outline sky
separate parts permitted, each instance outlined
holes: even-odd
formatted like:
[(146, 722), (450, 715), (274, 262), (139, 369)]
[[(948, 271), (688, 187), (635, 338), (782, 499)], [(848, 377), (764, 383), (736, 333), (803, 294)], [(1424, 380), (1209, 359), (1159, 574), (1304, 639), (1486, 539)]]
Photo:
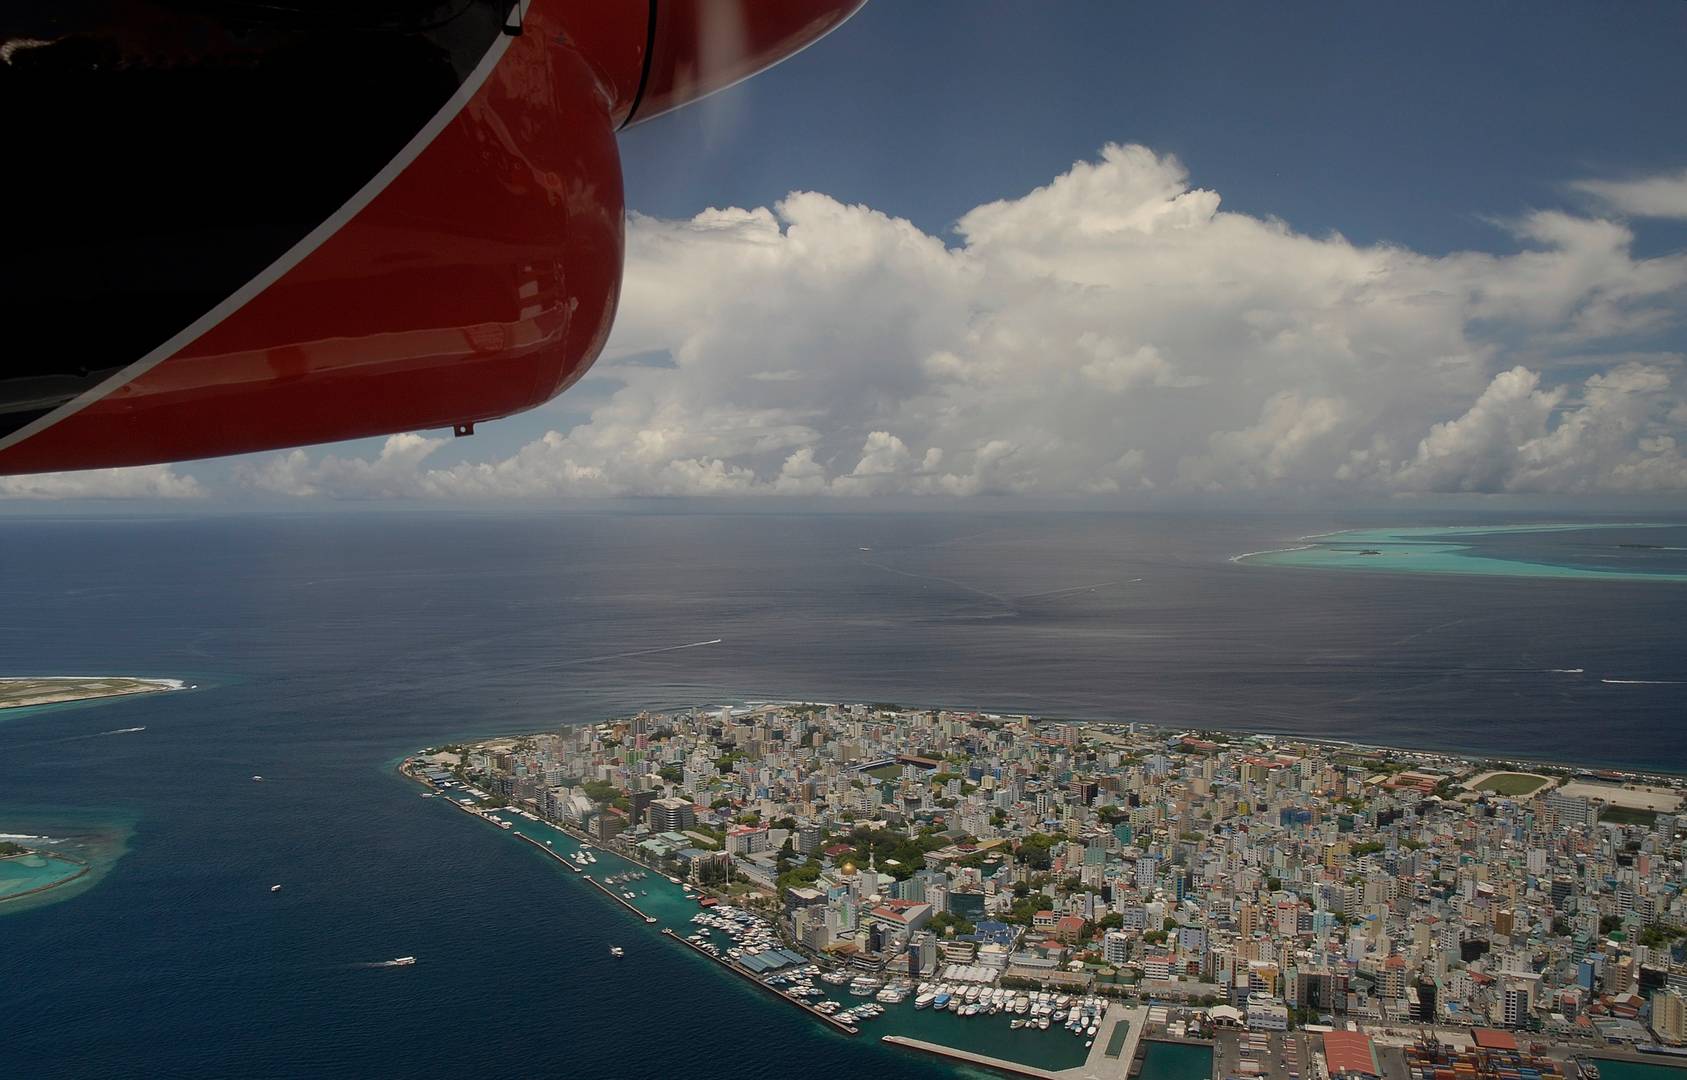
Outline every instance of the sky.
[(111, 497), (184, 505), (527, 501), (611, 496), (768, 496), (945, 501), (1044, 496), (1099, 506), (1306, 502), (1324, 505), (1502, 497), (1562, 506), (1625, 498), (1679, 506), (1687, 500), (1687, 122), (1687, 3), (1143, 4), (873, 0), (853, 21), (799, 56), (728, 91), (621, 136), (629, 216), (627, 269), (616, 329), (591, 375), (554, 402), (454, 441), (441, 431), (148, 469), (0, 479), (1, 509)]

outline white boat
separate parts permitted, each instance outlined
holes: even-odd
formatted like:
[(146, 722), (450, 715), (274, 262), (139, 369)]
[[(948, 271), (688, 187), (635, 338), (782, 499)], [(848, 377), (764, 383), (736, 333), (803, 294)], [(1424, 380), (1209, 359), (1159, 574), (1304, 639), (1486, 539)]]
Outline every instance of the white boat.
[(273, 884), (270, 889), (272, 893), (280, 891), (282, 887), (281, 884)]
[(413, 966), (416, 962), (415, 956), (404, 956), (395, 958), (389, 962), (389, 966)]
[(255, 782), (262, 782), (264, 778), (260, 775), (255, 774), (250, 778)]
[(611, 946), (609, 950), (611, 955), (618, 958), (624, 956), (624, 948), (617, 946)]
[(916, 1009), (923, 1009), (931, 1005), (934, 1000), (936, 995), (929, 991), (918, 994), (915, 1000), (915, 1005)]

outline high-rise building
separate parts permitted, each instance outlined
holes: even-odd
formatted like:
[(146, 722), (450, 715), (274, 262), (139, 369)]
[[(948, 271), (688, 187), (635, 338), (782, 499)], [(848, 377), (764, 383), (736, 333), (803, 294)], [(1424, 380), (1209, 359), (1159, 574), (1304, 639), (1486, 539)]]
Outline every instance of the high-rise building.
[(595, 838), (601, 843), (606, 843), (624, 831), (627, 826), (626, 820), (616, 813), (603, 812), (595, 815), (592, 821), (592, 832)]
[(1660, 1040), (1675, 1045), (1687, 1042), (1687, 998), (1675, 991), (1661, 990), (1654, 993), (1651, 998), (1652, 1014), (1652, 1029)]
[(694, 826), (696, 822), (695, 808), (689, 800), (675, 797), (652, 800), (646, 812), (646, 822), (654, 832), (679, 831)]
[(1531, 980), (1516, 978), (1507, 978), (1502, 993), (1501, 1003), (1503, 1024), (1507, 1027), (1514, 1028), (1524, 1026), (1528, 1021), (1530, 1014), (1533, 984)]

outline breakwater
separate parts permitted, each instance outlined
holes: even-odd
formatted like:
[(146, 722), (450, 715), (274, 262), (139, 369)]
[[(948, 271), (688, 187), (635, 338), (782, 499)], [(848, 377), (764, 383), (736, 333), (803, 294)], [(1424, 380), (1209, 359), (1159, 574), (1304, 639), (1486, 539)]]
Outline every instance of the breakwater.
[(886, 1035), (880, 1039), (884, 1043), (916, 1050), (935, 1056), (986, 1067), (1013, 1075), (1036, 1078), (1040, 1080), (1056, 1080), (1061, 1074), (1023, 1064), (904, 1036)]
[(61, 862), (79, 867), (75, 872), (66, 877), (58, 878), (33, 887), (10, 893), (0, 894), (0, 903), (18, 900), (62, 887), (80, 879), (91, 871), (92, 866), (79, 860), (69, 858), (59, 854), (29, 851), (19, 855), (6, 857), (10, 859), (21, 859), (31, 855), (51, 861)]
[(659, 920), (646, 914), (630, 902), (603, 884), (588, 876), (582, 874), (582, 880), (596, 888), (606, 896), (635, 914), (648, 924), (655, 924)]
[(575, 864), (549, 846), (543, 844), (531, 837), (521, 833), (515, 833), (518, 837), (549, 855), (575, 873), (583, 873), (581, 867)]
[(743, 979), (759, 989), (801, 1009), (839, 1031), (852, 1036), (859, 1034), (860, 1028), (839, 1020), (794, 997), (768, 985), (740, 966), (726, 959), (711, 954), (669, 928), (665, 928), (661, 933)]

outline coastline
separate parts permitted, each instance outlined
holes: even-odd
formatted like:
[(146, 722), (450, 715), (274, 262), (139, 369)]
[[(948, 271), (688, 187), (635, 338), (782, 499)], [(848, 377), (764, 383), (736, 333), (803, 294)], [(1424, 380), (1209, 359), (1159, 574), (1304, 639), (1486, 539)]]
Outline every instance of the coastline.
[(81, 879), (94, 869), (90, 863), (57, 853), (30, 849), (26, 849), (15, 854), (0, 856), (0, 864), (15, 860), (34, 858), (67, 863), (77, 868), (74, 873), (24, 890), (0, 895), (0, 906), (34, 896), (38, 896), (69, 885)]
[[(1350, 750), (1446, 758), (1474, 766), (1486, 764), (1566, 770), (1572, 772), (1617, 772), (1645, 782), (1687, 783), (1687, 765), (1678, 770), (1639, 767), (1631, 763), (1588, 762), (1561, 758), (1517, 756), (1508, 752), (1470, 750), (1446, 745), (1409, 746), (1328, 735), (1310, 735), (1270, 728), (1231, 728), (1185, 725), (1172, 727), (1146, 720), (1064, 713), (1040, 718), (1075, 722), (1102, 727), (1133, 727), (1171, 735), (1195, 732), (1215, 732), (1238, 738), (1263, 738)], [(1033, 716), (1020, 710), (981, 705), (913, 701), (899, 704), (910, 711), (948, 710), (997, 717)], [(839, 703), (800, 699), (756, 698), (711, 699), (706, 708), (822, 706), (834, 707)], [(447, 742), (481, 742), (524, 737), (532, 732), (501, 729), (450, 737)], [(387, 766), (397, 772), (413, 751), (388, 759)], [(406, 775), (410, 780), (426, 785), (426, 781)], [(584, 721), (567, 727), (585, 726), (592, 721)]]
[[(563, 822), (535, 816), (536, 805), (529, 799), (525, 809), (515, 801), (505, 805), (477, 805), (479, 800), (497, 800), (497, 796), (486, 796), (482, 780), (465, 781), (462, 777), (442, 785), (421, 775), (435, 750), (417, 750), (402, 760), (397, 770), (438, 797), (445, 798), (463, 812), (479, 817), (505, 831), (512, 831), (527, 844), (542, 851), (652, 926), (662, 921), (628, 900), (631, 894), (620, 895), (593, 879), (584, 867), (523, 830), (522, 819), (595, 848), (600, 854), (665, 875), (673, 872), (644, 861), (629, 847), (623, 850), (623, 841), (592, 839)], [(1363, 742), (1349, 739), (1317, 738), (1275, 733), (1224, 730), (1224, 734), (1235, 737), (1240, 743), (1255, 738), (1364, 754), (1396, 755), (1413, 760), (1437, 774), (1445, 771), (1462, 799), (1475, 799), (1482, 793), (1469, 786), (1494, 770), (1543, 768), (1600, 774), (1597, 779), (1608, 782), (1657, 784), (1669, 787), (1678, 800), (1687, 793), (1687, 777), (1650, 771), (1611, 769), (1574, 762), (1540, 761)], [(968, 1039), (946, 1030), (949, 1037), (935, 1040), (908, 1030), (912, 1010), (884, 1022), (892, 1030), (881, 1036), (880, 1042), (1014, 1075), (1045, 1078), (1074, 1078), (1091, 1074), (1082, 1066), (1050, 1068), (1024, 1060), (1016, 1061), (988, 1051), (995, 1048), (967, 1045)], [(731, 973), (796, 1006), (830, 1026), (851, 1035), (860, 1034), (859, 1019), (845, 1025), (812, 1004), (771, 984), (777, 980), (763, 980), (768, 973), (742, 966), (710, 945), (697, 943), (706, 939), (687, 940), (674, 926), (672, 914), (663, 915), (668, 924), (660, 933), (711, 959)], [(1218, 734), (1218, 729), (1169, 728), (1142, 722), (1132, 722), (1136, 735), (1175, 741), (1179, 735)], [(1145, 1044), (1161, 1041), (1181, 1045), (1213, 1045), (1183, 1038), (1181, 1026), (1168, 1038), (1132, 1031)], [(824, 965), (831, 962), (785, 936), (783, 948), (799, 950)], [(1033, 1056), (1043, 1048), (1027, 1043), (1005, 1051), (1017, 1055), (1020, 1051)], [(515, 735), (487, 737), (484, 742), (532, 738), (533, 732)], [(812, 703), (756, 699), (763, 707)], [(1120, 721), (1090, 722), (1095, 728), (1122, 727), (1128, 722)], [(655, 911), (661, 912), (663, 904), (656, 902), (659, 884), (653, 881), (650, 888)], [(1548, 784), (1557, 786), (1570, 778), (1555, 775)], [(1101, 1039), (1083, 1045), (1099, 1050)], [(1489, 797), (1513, 798), (1500, 792), (1490, 792)], [(696, 897), (687, 892), (686, 901), (700, 899), (702, 890)], [(723, 903), (729, 905), (742, 902), (728, 897)], [(452, 750), (453, 754), (465, 752), (460, 745)], [(1032, 720), (1016, 714), (1005, 718)], [(612, 869), (616, 863), (610, 860), (604, 869)], [(1112, 1071), (1117, 1062), (1104, 1067)], [(753, 901), (748, 910), (757, 910)], [(1111, 1080), (1114, 1071), (1104, 1074)], [(1245, 747), (1229, 747), (1245, 751)]]
[(0, 712), (15, 709), (28, 709), (87, 702), (95, 702), (154, 693), (165, 693), (194, 689), (193, 685), (180, 678), (122, 675), (0, 675)]
[(122, 810), (29, 806), (12, 807), (0, 805), (0, 841), (9, 841), (41, 857), (74, 864), (81, 869), (57, 881), (7, 894), (0, 902), (0, 924), (7, 916), (69, 901), (98, 886), (127, 853), (137, 820)]

